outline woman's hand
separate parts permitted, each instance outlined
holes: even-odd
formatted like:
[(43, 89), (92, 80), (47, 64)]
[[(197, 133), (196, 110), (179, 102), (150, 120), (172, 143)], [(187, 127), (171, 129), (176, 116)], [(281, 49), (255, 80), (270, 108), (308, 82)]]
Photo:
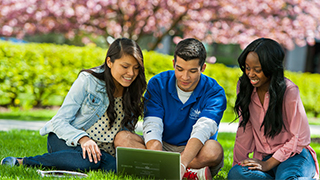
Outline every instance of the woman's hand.
[(270, 170), (279, 164), (281, 163), (272, 157), (266, 161), (262, 161), (258, 159), (254, 158), (250, 158), (242, 161), (237, 165), (245, 166), (249, 166), (248, 169), (255, 170), (259, 170), (265, 172), (269, 171)]
[(98, 146), (95, 141), (86, 136), (85, 136), (81, 138), (80, 138), (79, 142), (81, 145), (82, 150), (83, 154), (83, 159), (87, 158), (86, 157), (86, 152), (88, 155), (89, 161), (92, 162), (92, 157), (95, 163), (97, 163), (102, 159), (100, 158), (102, 155), (100, 150)]
[(258, 170), (263, 171), (263, 161), (256, 159), (253, 158), (254, 159), (250, 159), (252, 158), (244, 160), (237, 164), (243, 166), (248, 166), (248, 169), (254, 170)]

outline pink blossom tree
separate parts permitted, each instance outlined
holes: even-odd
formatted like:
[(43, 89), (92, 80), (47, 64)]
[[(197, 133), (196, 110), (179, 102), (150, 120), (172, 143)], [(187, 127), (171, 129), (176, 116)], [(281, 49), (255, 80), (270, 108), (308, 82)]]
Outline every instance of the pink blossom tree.
[[(314, 43), (315, 38), (320, 38), (320, 1), (302, 0), (0, 0), (0, 36), (15, 36), (22, 39), (26, 34), (43, 34), (51, 32), (64, 34), (66, 38), (72, 39), (75, 35), (83, 33), (95, 36), (127, 37), (138, 41), (146, 35), (152, 35), (155, 39), (150, 45), (149, 49), (155, 49), (165, 35), (175, 36), (174, 41), (188, 37), (195, 37), (207, 43), (237, 43), (243, 47), (257, 37), (267, 37), (275, 39), (289, 49), (293, 49), (295, 43), (300, 46)], [(83, 43), (89, 42), (88, 38), (84, 38)]]

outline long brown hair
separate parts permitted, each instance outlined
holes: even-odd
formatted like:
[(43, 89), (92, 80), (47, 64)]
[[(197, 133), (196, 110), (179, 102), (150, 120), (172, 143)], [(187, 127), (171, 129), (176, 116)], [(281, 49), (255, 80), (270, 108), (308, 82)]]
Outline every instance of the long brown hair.
[(144, 99), (143, 94), (146, 88), (146, 81), (144, 67), (143, 59), (143, 55), (141, 49), (138, 44), (134, 41), (126, 38), (119, 38), (114, 41), (110, 46), (107, 52), (104, 64), (95, 68), (101, 68), (105, 70), (100, 73), (95, 72), (91, 69), (81, 70), (91, 73), (95, 77), (105, 82), (106, 91), (109, 99), (110, 104), (107, 109), (107, 113), (109, 120), (109, 127), (111, 128), (114, 122), (117, 117), (117, 113), (114, 109), (114, 99), (113, 95), (116, 89), (110, 69), (105, 62), (109, 56), (112, 63), (113, 63), (124, 55), (131, 55), (136, 59), (139, 64), (139, 73), (136, 79), (132, 83), (129, 87), (124, 87), (123, 94), (123, 102), (124, 118), (121, 123), (122, 127), (128, 128), (128, 130), (133, 131), (138, 120), (140, 116), (143, 116), (144, 103)]

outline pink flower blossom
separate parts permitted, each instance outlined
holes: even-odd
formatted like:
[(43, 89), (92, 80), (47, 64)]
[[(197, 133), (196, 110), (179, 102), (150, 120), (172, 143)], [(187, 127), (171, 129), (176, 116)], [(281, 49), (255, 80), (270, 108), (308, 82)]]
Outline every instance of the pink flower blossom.
[[(195, 37), (207, 43), (237, 43), (244, 47), (249, 42), (258, 37), (270, 37), (279, 41), (285, 48), (290, 49), (296, 45), (315, 44), (315, 38), (320, 38), (320, 1), (300, 0), (207, 0), (66, 0), (2, 0), (0, 6), (0, 36), (15, 36), (22, 37), (26, 34), (57, 32), (64, 33), (67, 38), (74, 38), (75, 34), (85, 32), (97, 36), (127, 37), (137, 39), (147, 35), (152, 35), (156, 38), (162, 39), (164, 35), (169, 34), (173, 36), (179, 35), (180, 39), (188, 37)], [(177, 43), (177, 37), (173, 39)]]

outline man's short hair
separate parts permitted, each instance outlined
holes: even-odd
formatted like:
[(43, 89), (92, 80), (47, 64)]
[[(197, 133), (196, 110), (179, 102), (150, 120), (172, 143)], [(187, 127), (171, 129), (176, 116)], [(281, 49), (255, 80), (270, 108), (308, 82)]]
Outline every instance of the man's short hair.
[(206, 50), (202, 42), (194, 38), (188, 38), (179, 42), (175, 48), (174, 57), (175, 63), (178, 56), (186, 61), (194, 59), (199, 59), (199, 65), (201, 68), (204, 64), (206, 59)]

